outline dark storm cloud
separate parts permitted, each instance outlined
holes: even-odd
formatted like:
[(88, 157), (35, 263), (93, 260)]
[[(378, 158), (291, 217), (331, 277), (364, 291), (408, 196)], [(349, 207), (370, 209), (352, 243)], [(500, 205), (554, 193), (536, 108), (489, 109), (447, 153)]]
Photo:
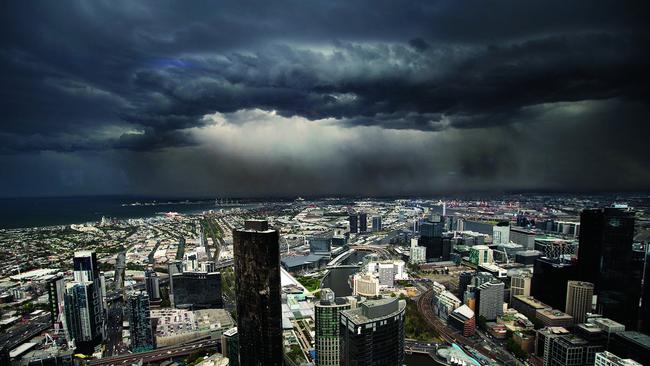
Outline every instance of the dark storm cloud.
[[(648, 128), (642, 116), (647, 114), (649, 43), (646, 2), (552, 2), (430, 1), (399, 4), (391, 2), (299, 2), (249, 4), (242, 2), (70, 2), (66, 3), (13, 1), (0, 4), (0, 66), (2, 71), (0, 153), (18, 156), (43, 151), (77, 154), (123, 150), (123, 154), (150, 152), (168, 160), (177, 152), (195, 148), (195, 160), (216, 158), (202, 150), (206, 143), (195, 134), (213, 123), (203, 117), (216, 112), (229, 114), (226, 123), (239, 125), (237, 111), (274, 110), (278, 117), (302, 117), (305, 124), (330, 124), (349, 130), (374, 126), (385, 131), (409, 131), (446, 136), (464, 148), (437, 152), (440, 158), (454, 162), (452, 166), (434, 167), (427, 173), (472, 181), (472, 187), (504, 187), (503, 175), (520, 171), (532, 160), (540, 170), (547, 166), (531, 153), (524, 162), (520, 150), (539, 145), (539, 139), (563, 154), (572, 153), (572, 142), (538, 127), (553, 121), (583, 128), (588, 141), (603, 141), (611, 127), (625, 118), (621, 140), (634, 140)], [(377, 192), (404, 185), (407, 179), (419, 179), (426, 184), (442, 184), (422, 176), (418, 166), (398, 162), (410, 149), (379, 159), (370, 159), (388, 144), (409, 145), (405, 141), (387, 140), (372, 149), (351, 148), (342, 158), (350, 162), (335, 167), (359, 181), (380, 180), (387, 182)], [(628, 143), (604, 148), (616, 157), (609, 164), (648, 171), (648, 160)], [(283, 171), (285, 180), (307, 185), (324, 177), (280, 157), (266, 165)], [(220, 159), (238, 162), (242, 170), (260, 171), (236, 151), (219, 150)], [(513, 181), (513, 187), (520, 185), (545, 187), (565, 176), (558, 171), (533, 183)], [(578, 114), (561, 104), (588, 101)], [(570, 180), (562, 184), (588, 186), (589, 182)], [(600, 107), (597, 124), (589, 108)], [(320, 190), (341, 190), (339, 183)], [(536, 129), (537, 134), (523, 133), (522, 129)], [(362, 137), (352, 143), (365, 144)], [(135, 168), (126, 175), (134, 178)]]

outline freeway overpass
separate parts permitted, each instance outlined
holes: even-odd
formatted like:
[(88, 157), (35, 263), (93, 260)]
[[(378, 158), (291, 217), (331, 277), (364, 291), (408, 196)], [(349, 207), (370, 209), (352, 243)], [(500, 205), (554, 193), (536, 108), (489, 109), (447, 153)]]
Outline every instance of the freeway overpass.
[(40, 334), (51, 327), (51, 318), (49, 314), (33, 318), (23, 325), (7, 330), (0, 338), (0, 348), (4, 348), (8, 350), (15, 348), (21, 344)]
[(193, 353), (197, 352), (220, 349), (220, 340), (204, 340), (196, 342), (184, 344), (170, 347), (162, 348), (147, 352), (109, 357), (93, 360), (86, 361), (84, 365), (93, 366), (129, 366), (142, 360), (142, 364), (152, 363), (187, 356)]

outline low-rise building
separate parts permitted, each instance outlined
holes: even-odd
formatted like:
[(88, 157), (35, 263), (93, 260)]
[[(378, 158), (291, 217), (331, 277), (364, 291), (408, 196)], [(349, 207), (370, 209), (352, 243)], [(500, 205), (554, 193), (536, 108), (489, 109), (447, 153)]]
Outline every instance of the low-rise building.
[(449, 324), (462, 332), (465, 337), (471, 336), (475, 333), (476, 325), (476, 320), (475, 313), (466, 305), (462, 305), (456, 309), (449, 315), (448, 320)]
[(536, 317), (544, 326), (559, 327), (570, 327), (573, 323), (573, 317), (570, 315), (558, 310), (554, 309), (539, 309), (536, 313)]

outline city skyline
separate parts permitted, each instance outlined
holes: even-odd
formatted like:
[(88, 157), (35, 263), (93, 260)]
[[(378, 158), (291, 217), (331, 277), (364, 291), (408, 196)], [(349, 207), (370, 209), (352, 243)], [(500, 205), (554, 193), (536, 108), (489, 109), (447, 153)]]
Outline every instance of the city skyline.
[(59, 4), (15, 1), (2, 4), (2, 99), (3, 120), (0, 124), (0, 163), (4, 171), (0, 186), (3, 196), (60, 196), (110, 194), (259, 197), (309, 195), (426, 195), (442, 192), (491, 191), (625, 191), (650, 189), (650, 162), (643, 146), (649, 134), (647, 92), (648, 29), (642, 16), (648, 9), (644, 2), (485, 2), (339, 3), (259, 4), (255, 6), (233, 3), (70, 2), (63, 8)]

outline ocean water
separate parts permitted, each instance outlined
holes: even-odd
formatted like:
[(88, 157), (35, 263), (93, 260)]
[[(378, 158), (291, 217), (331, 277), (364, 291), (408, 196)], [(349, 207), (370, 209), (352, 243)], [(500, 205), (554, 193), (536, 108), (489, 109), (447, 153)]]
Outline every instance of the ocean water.
[[(212, 199), (196, 200), (115, 196), (100, 196), (96, 197), (54, 197), (22, 198), (0, 198), (0, 228), (18, 228), (74, 224), (101, 220), (102, 216), (124, 219), (129, 218), (149, 217), (166, 212), (193, 213), (217, 208)], [(132, 205), (140, 202), (144, 205)]]

